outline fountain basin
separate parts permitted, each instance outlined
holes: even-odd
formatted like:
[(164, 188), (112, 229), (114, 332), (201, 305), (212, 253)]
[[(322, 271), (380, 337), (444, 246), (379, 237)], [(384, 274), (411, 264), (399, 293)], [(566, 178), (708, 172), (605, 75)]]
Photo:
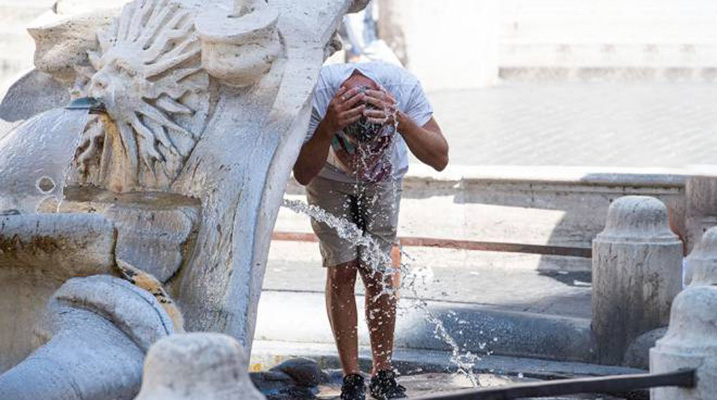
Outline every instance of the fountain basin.
[(32, 214), (0, 217), (0, 374), (11, 368), (48, 340), (46, 306), (53, 293), (69, 278), (112, 273), (114, 264), (114, 248), (116, 241), (116, 233), (111, 223), (100, 215), (84, 214)]

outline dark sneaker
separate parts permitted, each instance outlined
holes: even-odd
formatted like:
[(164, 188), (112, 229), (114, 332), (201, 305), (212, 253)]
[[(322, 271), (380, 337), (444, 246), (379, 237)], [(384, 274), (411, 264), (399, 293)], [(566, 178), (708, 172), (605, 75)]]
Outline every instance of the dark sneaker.
[(378, 400), (384, 400), (402, 398), (406, 398), (405, 388), (397, 383), (395, 373), (390, 370), (386, 370), (380, 371), (375, 376), (371, 378), (369, 385), (371, 396)]
[(352, 374), (344, 376), (341, 391), (340, 400), (365, 400), (365, 386), (364, 379), (361, 375), (355, 374)]

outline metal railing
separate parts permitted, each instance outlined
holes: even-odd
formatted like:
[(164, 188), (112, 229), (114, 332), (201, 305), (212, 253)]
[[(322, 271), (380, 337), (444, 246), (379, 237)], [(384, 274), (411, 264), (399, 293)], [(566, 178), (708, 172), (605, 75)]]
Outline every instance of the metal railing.
[(692, 369), (683, 369), (669, 373), (651, 374), (638, 374), (561, 380), (513, 385), (501, 387), (466, 390), (420, 397), (416, 399), (427, 400), (501, 400), (518, 399), (528, 397), (544, 397), (586, 393), (615, 394), (622, 394), (637, 390), (659, 387), (674, 387), (693, 388), (696, 383), (696, 371)]

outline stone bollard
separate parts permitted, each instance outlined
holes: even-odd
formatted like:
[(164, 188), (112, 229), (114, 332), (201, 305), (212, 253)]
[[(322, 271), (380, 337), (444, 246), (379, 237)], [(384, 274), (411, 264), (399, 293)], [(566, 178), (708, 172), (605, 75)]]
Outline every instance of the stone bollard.
[(713, 400), (717, 391), (717, 312), (717, 288), (713, 286), (697, 286), (693, 285), (678, 295), (674, 300), (669, 327), (665, 337), (657, 341), (656, 346), (650, 350), (650, 373), (662, 373), (675, 371), (684, 368), (692, 368), (697, 369), (697, 387), (689, 389), (673, 387), (651, 389), (651, 400)]
[(685, 284), (706, 285), (713, 285), (717, 284), (717, 227), (713, 227), (706, 231), (702, 236), (701, 240), (695, 247), (686, 259), (685, 280)]
[(669, 228), (667, 210), (664, 204), (655, 198), (639, 196), (627, 196), (618, 199), (609, 207), (606, 228), (593, 240), (592, 281), (592, 328), (598, 362), (615, 365), (622, 364), (625, 353), (632, 341), (645, 332), (667, 325), (672, 300), (682, 288), (682, 244)]
[(135, 400), (192, 400), (196, 399), (211, 400), (262, 400), (266, 398), (255, 388), (250, 380), (247, 367), (248, 363), (242, 346), (234, 339), (226, 335), (215, 333), (190, 333), (170, 336), (158, 342), (150, 348), (145, 362), (142, 388)]

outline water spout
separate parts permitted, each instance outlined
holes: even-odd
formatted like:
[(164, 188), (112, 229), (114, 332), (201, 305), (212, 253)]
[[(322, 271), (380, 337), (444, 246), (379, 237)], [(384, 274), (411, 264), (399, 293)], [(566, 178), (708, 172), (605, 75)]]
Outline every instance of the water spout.
[(106, 114), (107, 112), (104, 102), (102, 100), (91, 97), (83, 97), (74, 100), (65, 108), (71, 110), (89, 110), (89, 114)]

